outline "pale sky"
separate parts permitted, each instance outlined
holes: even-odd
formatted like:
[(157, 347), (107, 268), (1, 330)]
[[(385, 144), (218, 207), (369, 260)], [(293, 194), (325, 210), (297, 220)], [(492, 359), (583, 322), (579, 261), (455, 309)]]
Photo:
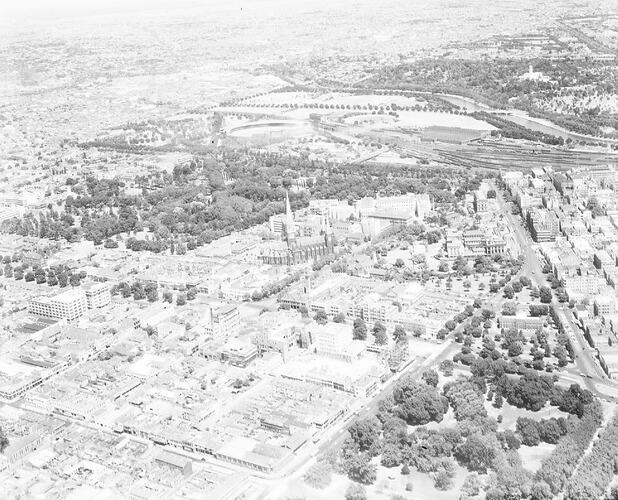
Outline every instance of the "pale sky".
[(133, 12), (160, 11), (158, 10), (198, 7), (220, 7), (256, 3), (261, 0), (207, 0), (0, 0), (0, 20), (5, 21), (11, 18), (18, 19), (43, 20), (80, 17), (84, 16)]

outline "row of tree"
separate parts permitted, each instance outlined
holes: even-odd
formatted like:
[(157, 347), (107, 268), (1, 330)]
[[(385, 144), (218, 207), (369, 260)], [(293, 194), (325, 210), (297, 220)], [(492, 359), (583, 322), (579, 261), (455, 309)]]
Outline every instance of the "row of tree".
[(570, 479), (566, 488), (565, 496), (566, 500), (595, 500), (603, 497), (607, 488), (612, 480), (618, 473), (618, 415), (615, 415), (600, 433), (591, 450), (584, 458), (577, 470)]
[(541, 466), (535, 475), (535, 483), (533, 487), (532, 496), (533, 500), (548, 500), (563, 491), (601, 424), (603, 412), (599, 402), (595, 400), (585, 406), (581, 418), (570, 417), (568, 424), (568, 433), (562, 437), (550, 455), (542, 461)]

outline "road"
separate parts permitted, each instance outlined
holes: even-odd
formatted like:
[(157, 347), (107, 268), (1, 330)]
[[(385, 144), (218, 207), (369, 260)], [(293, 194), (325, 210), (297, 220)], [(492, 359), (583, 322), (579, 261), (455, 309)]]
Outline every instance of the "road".
[[(612, 395), (618, 388), (613, 382), (608, 381), (605, 373), (596, 361), (594, 350), (590, 349), (587, 342), (579, 328), (575, 323), (571, 310), (564, 304), (555, 301), (551, 304), (557, 308), (558, 314), (571, 341), (575, 355), (574, 363), (578, 374), (584, 374), (580, 381), (585, 387), (598, 396), (607, 399), (616, 400), (616, 396)], [(547, 285), (539, 257), (535, 249), (536, 245), (523, 225), (521, 217), (512, 214), (500, 190), (494, 187), (500, 208), (513, 231), (521, 251), (525, 258), (521, 273), (531, 278), (532, 282), (539, 287)]]
[[(431, 356), (427, 358), (418, 358), (409, 365), (403, 370), (397, 373), (374, 395), (370, 401), (366, 403), (354, 418), (348, 420), (353, 420), (370, 416), (376, 413), (381, 400), (385, 398), (392, 390), (397, 381), (403, 376), (407, 374), (417, 375), (419, 380), (423, 370), (432, 367), (437, 367), (444, 359), (451, 359), (454, 354), (460, 349), (460, 345), (451, 341), (446, 341), (441, 352), (435, 356)], [(347, 422), (334, 432), (334, 436), (329, 439), (323, 439), (318, 448), (320, 454), (332, 449), (339, 449), (339, 448), (347, 436), (347, 432), (348, 422)]]

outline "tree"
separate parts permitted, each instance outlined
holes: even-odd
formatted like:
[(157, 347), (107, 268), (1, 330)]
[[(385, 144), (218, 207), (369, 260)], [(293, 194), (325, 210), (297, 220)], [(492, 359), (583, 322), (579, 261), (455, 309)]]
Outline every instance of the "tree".
[(322, 309), (318, 309), (315, 314), (313, 320), (317, 323), (321, 325), (323, 325), (327, 323), (328, 322), (328, 318), (325, 311)]
[(493, 189), (491, 189), (487, 191), (486, 195), (487, 199), (495, 199), (496, 197), (496, 191)]
[(442, 372), (444, 376), (451, 376), (453, 373), (454, 365), (453, 361), (449, 359), (444, 359), (440, 364), (440, 369)]
[(375, 481), (377, 468), (371, 461), (371, 457), (366, 453), (360, 453), (350, 452), (344, 459), (341, 466), (349, 478), (364, 484), (370, 484)]
[(179, 306), (184, 306), (186, 303), (187, 302), (186, 297), (185, 295), (181, 293), (182, 294), (178, 294), (176, 301), (176, 304)]
[(403, 259), (399, 258), (397, 258), (394, 265), (398, 268), (401, 268), (405, 266), (405, 263)]
[(333, 322), (338, 323), (345, 323), (346, 319), (345, 314), (340, 312), (333, 317)]
[(9, 445), (9, 441), (3, 429), (1, 427), (0, 430), (0, 453), (3, 453), (4, 451), (8, 446)]
[(197, 288), (193, 287), (187, 290), (186, 296), (187, 300), (195, 300), (198, 291)]
[(393, 336), (396, 343), (398, 343), (407, 340), (407, 335), (405, 329), (400, 325), (396, 325), (394, 330), (393, 332)]
[(386, 327), (379, 321), (374, 324), (373, 330), (372, 328), (372, 333), (375, 339), (375, 343), (378, 345), (383, 345), (387, 343), (388, 339), (386, 333)]
[(69, 278), (69, 283), (72, 287), (76, 287), (80, 285), (81, 281), (79, 275), (75, 274), (71, 274)]
[(367, 494), (365, 489), (362, 485), (355, 483), (351, 483), (346, 490), (345, 495), (345, 500), (367, 500)]
[(355, 318), (353, 325), (353, 339), (358, 340), (366, 340), (367, 336), (367, 329), (366, 324), (363, 319), (359, 318)]
[(594, 399), (593, 395), (588, 389), (583, 389), (577, 384), (571, 384), (568, 390), (560, 392), (560, 397), (558, 401), (558, 405), (559, 409), (568, 413), (576, 415), (580, 417), (583, 415), (586, 405), (589, 405)]
[[(581, 418), (571, 417), (568, 434), (560, 440), (550, 455), (544, 459), (536, 473), (536, 479), (547, 483), (553, 496), (563, 490), (574, 470), (578, 467), (580, 459), (586, 452), (602, 421), (603, 411), (599, 401), (595, 399), (593, 403), (587, 405)], [(600, 442), (607, 442), (601, 438)]]
[(522, 285), (526, 287), (530, 287), (532, 283), (530, 278), (524, 275), (523, 275), (521, 276), (520, 276), (519, 280)]
[(541, 375), (532, 370), (527, 370), (518, 381), (514, 382), (504, 377), (498, 381), (501, 389), (507, 400), (510, 404), (519, 408), (524, 408), (533, 411), (539, 411), (546, 404), (554, 390), (552, 377)]
[(496, 393), (493, 404), (494, 407), (499, 409), (500, 408), (503, 406), (503, 398), (502, 394), (498, 392), (499, 393)]
[(552, 299), (552, 293), (550, 288), (546, 286), (542, 286), (539, 291), (539, 293), (540, 299), (542, 303), (551, 303)]
[(549, 485), (544, 481), (536, 481), (532, 484), (531, 493), (531, 500), (551, 500), (554, 496)]
[(603, 207), (596, 196), (591, 196), (588, 201), (587, 205), (587, 209), (591, 211), (593, 217), (600, 217), (605, 215), (605, 211)]
[(466, 441), (458, 446), (455, 451), (455, 456), (460, 463), (471, 471), (475, 471), (481, 473), (486, 473), (496, 456), (498, 451), (498, 444), (494, 434), (483, 435), (479, 431), (468, 437)]
[(168, 291), (165, 291), (163, 294), (163, 299), (165, 302), (172, 303), (173, 297), (173, 296), (172, 292)]
[(505, 302), (503, 305), (502, 315), (505, 316), (515, 316), (517, 313), (517, 305), (513, 302)]
[(539, 433), (541, 441), (551, 444), (557, 444), (558, 440), (567, 432), (566, 420), (563, 418), (557, 419), (555, 418), (539, 421)]
[(28, 271), (25, 275), (25, 277), (24, 277), (26, 282), (30, 282), (34, 281), (35, 277), (34, 273), (32, 271)]
[(439, 377), (438, 373), (434, 370), (429, 369), (423, 372), (422, 376), (422, 380), (428, 385), (433, 387), (437, 387), (439, 381)]
[(516, 425), (516, 430), (519, 435), (521, 439), (522, 444), (529, 446), (537, 446), (541, 440), (539, 432), (539, 427), (538, 423), (534, 420), (526, 417), (518, 417)]
[[(616, 453), (618, 446), (618, 416), (614, 416), (604, 429), (600, 432), (599, 438), (594, 443), (590, 452), (585, 455), (580, 466), (571, 478), (567, 486), (565, 498), (569, 500), (584, 500), (602, 498), (618, 472), (618, 457)], [(610, 495), (618, 496), (615, 489)]]
[(514, 297), (514, 290), (512, 286), (510, 285), (508, 285), (504, 287), (503, 293), (505, 298), (509, 299), (513, 299)]
[(515, 357), (521, 355), (523, 352), (523, 343), (519, 341), (514, 341), (516, 342), (512, 342), (508, 345), (508, 349), (507, 352), (510, 357)]
[(348, 429), (348, 432), (351, 438), (361, 452), (373, 452), (377, 449), (379, 442), (381, 430), (381, 425), (379, 420), (375, 417), (367, 417), (369, 418), (358, 419), (353, 422)]
[(400, 447), (397, 443), (389, 442), (385, 442), (381, 449), (380, 462), (383, 466), (388, 467), (394, 467), (400, 465), (402, 458), (402, 453)]
[(508, 450), (516, 450), (520, 448), (521, 442), (513, 430), (508, 429), (498, 435), (499, 440), (503, 443), (504, 448)]
[(143, 286), (140, 282), (135, 282), (131, 287), (131, 291), (133, 295), (134, 300), (142, 300), (147, 297), (146, 296), (146, 291)]
[(477, 473), (472, 473), (467, 476), (463, 483), (461, 487), (461, 492), (462, 498), (474, 497), (480, 494), (481, 484), (478, 477)]
[(485, 320), (487, 320), (491, 319), (495, 317), (495, 313), (493, 310), (486, 308), (481, 311), (482, 318)]
[(65, 272), (61, 272), (57, 275), (59, 287), (60, 286), (62, 288), (66, 287), (68, 284), (68, 276)]
[(400, 380), (393, 391), (393, 398), (395, 403), (394, 414), (398, 416), (411, 425), (423, 425), (433, 421), (440, 422), (448, 408), (448, 401), (443, 397), (439, 395), (435, 388), (416, 382), (412, 376), (408, 375)]
[(458, 378), (458, 379), (445, 385), (443, 391), (454, 411), (456, 420), (458, 421), (483, 419), (487, 416), (487, 412), (484, 406), (484, 401), (483, 394), (473, 382), (473, 378)]
[(150, 302), (154, 302), (158, 300), (158, 292), (156, 287), (154, 287), (147, 290), (146, 294), (147, 300)]
[(454, 476), (447, 471), (442, 469), (434, 474), (433, 478), (434, 482), (434, 486), (436, 489), (444, 491), (450, 489), (453, 485), (452, 480)]
[(332, 477), (332, 470), (329, 464), (322, 462), (315, 462), (307, 471), (303, 477), (305, 483), (317, 489), (324, 489), (331, 483)]

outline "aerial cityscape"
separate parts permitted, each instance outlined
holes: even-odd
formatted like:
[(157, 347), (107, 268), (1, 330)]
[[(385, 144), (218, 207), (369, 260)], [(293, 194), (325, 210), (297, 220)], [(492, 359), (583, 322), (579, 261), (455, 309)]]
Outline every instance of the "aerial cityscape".
[(196, 499), (219, 500), (618, 500), (618, 5), (615, 0), (229, 0), (23, 1), (0, 7), (0, 499), (103, 500)]

